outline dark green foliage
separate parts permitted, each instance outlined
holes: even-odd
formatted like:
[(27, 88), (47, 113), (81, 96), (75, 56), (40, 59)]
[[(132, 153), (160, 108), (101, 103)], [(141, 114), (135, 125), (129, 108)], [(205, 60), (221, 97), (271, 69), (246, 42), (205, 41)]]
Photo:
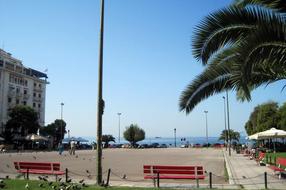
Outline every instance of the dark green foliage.
[(267, 130), (274, 127), (275, 128), (280, 128), (278, 123), (281, 123), (281, 119), (279, 111), (278, 104), (275, 102), (270, 102), (260, 105), (256, 106), (250, 116), (249, 120), (246, 122), (245, 127), (247, 134), (250, 135)]
[(50, 136), (54, 138), (54, 146), (55, 146), (60, 142), (61, 142), (64, 137), (64, 136), (66, 132), (66, 122), (63, 120), (57, 119), (52, 123), (50, 124), (45, 127), (40, 128), (40, 135), (46, 136)]
[[(38, 123), (38, 117), (37, 112), (33, 111), (35, 110), (28, 106), (18, 105), (20, 106), (15, 106), (14, 108), (9, 111), (9, 115), (10, 119), (7, 121), (6, 125), (6, 129), (7, 131), (11, 131), (13, 135), (16, 135), (17, 134), (23, 137), (29, 134), (33, 133), (37, 133), (38, 130), (40, 126)], [(5, 132), (7, 133), (3, 135), (10, 135), (9, 132)]]
[(145, 139), (145, 133), (143, 129), (139, 128), (137, 124), (132, 124), (128, 127), (127, 127), (123, 134), (125, 139), (131, 143), (132, 147), (135, 147), (136, 143), (137, 142)]
[(285, 8), (285, 2), (276, 0), (272, 1), (264, 0), (242, 0), (234, 2), (237, 6), (233, 5), (215, 12), (206, 17), (197, 27), (194, 36), (192, 46), (194, 57), (201, 61), (206, 69), (192, 81), (181, 94), (179, 106), (181, 111), (185, 111), (188, 115), (198, 103), (211, 96), (229, 90), (233, 90), (237, 92), (237, 96), (239, 100), (251, 100), (251, 91), (259, 86), (286, 79), (286, 67), (284, 63), (286, 62), (286, 33), (285, 18), (282, 13)]
[(102, 142), (104, 142), (104, 148), (108, 148), (109, 146), (109, 142), (115, 142), (115, 138), (111, 135), (102, 135)]
[[(235, 140), (235, 141), (239, 142), (240, 137), (240, 133), (235, 131), (231, 129), (229, 130), (230, 140), (231, 141)], [(223, 130), (219, 138), (219, 140), (224, 140), (228, 141), (228, 130)]]
[(279, 116), (278, 128), (279, 128), (286, 131), (286, 103), (285, 103), (279, 108), (278, 112)]

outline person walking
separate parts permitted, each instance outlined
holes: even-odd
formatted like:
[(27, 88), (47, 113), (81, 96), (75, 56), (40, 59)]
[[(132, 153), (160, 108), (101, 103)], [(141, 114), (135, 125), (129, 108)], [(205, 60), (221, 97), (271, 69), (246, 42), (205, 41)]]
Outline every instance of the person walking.
[(63, 150), (64, 152), (64, 148), (61, 142), (60, 144), (59, 142), (58, 147), (59, 155), (62, 155)]
[(70, 143), (70, 155), (75, 155), (75, 147), (76, 149), (75, 145), (76, 147), (76, 142), (72, 140)]

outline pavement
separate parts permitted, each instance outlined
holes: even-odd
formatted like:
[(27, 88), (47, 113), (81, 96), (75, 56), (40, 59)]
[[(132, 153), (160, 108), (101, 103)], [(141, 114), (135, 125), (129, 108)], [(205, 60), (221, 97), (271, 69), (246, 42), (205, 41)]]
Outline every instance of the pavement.
[[(209, 172), (212, 172), (212, 187), (220, 189), (265, 189), (265, 178), (264, 173), (267, 172), (267, 185), (268, 189), (286, 189), (286, 179), (279, 179), (278, 175), (274, 175), (273, 171), (266, 166), (259, 166), (255, 161), (234, 152), (229, 156), (225, 150), (219, 149), (196, 149), (168, 148), (166, 149), (106, 149), (103, 153), (103, 178), (106, 181), (107, 169), (111, 168), (110, 186), (117, 186), (144, 187), (154, 187), (152, 180), (144, 180), (142, 165), (147, 164), (185, 165), (203, 165), (207, 172), (205, 180), (200, 180), (199, 185), (200, 188), (209, 188)], [(61, 156), (56, 152), (12, 153), (0, 154), (0, 178), (4, 178), (8, 175), (12, 178), (16, 178), (18, 175), (13, 165), (13, 161), (24, 161), (28, 160), (46, 162), (60, 162), (63, 168), (69, 168), (69, 176), (76, 182), (84, 178), (87, 184), (95, 184), (95, 161), (96, 159), (94, 151), (77, 151), (77, 156), (71, 156), (66, 152)], [(198, 188), (195, 180), (161, 180), (159, 186), (165, 187), (191, 189)], [(229, 183), (225, 180), (224, 169), (224, 161), (230, 178)], [(35, 179), (39, 176), (29, 176)], [(49, 180), (55, 180), (52, 175)]]
[(265, 189), (265, 173), (266, 171), (267, 184), (267, 188), (270, 189), (286, 189), (286, 179), (279, 179), (279, 176), (274, 174), (274, 173), (271, 169), (266, 166), (261, 166), (257, 164), (255, 160), (250, 160), (250, 158), (248, 157), (243, 156), (243, 154), (238, 154), (234, 152), (231, 153), (231, 157), (227, 151), (224, 151), (224, 155), (226, 163), (226, 167), (229, 175), (229, 182), (231, 186), (240, 186), (240, 188), (249, 189)]

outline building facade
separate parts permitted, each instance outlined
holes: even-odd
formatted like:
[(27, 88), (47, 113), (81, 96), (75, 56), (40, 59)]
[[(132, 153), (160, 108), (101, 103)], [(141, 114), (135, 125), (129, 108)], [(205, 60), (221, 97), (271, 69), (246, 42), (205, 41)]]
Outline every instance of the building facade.
[(0, 135), (5, 129), (5, 125), (9, 118), (9, 110), (17, 105), (26, 105), (32, 108), (38, 113), (39, 123), (43, 127), (45, 123), (45, 103), (47, 79), (48, 78), (46, 74), (30, 68), (25, 67), (19, 59), (13, 58), (11, 54), (1, 49), (0, 50)]

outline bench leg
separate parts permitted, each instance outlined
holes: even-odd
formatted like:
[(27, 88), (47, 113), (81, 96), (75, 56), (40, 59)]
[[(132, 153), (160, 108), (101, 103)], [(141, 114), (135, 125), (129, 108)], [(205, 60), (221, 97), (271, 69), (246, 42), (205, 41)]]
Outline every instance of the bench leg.
[(197, 188), (199, 188), (199, 179), (197, 178), (196, 180)]
[(58, 180), (58, 175), (55, 175), (55, 179), (57, 183)]
[(155, 188), (156, 186), (156, 182), (155, 178), (151, 179), (153, 180), (153, 184)]

